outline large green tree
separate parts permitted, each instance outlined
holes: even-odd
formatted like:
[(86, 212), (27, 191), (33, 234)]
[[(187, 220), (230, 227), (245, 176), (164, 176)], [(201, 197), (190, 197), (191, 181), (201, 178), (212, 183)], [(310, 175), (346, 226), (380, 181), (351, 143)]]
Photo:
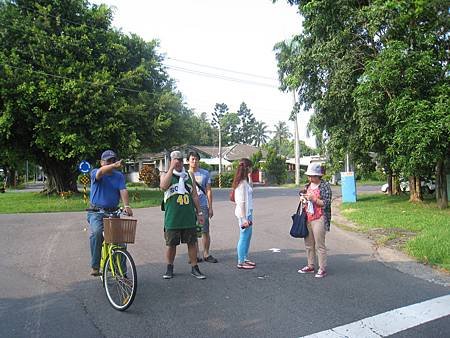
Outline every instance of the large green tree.
[(250, 144), (254, 143), (255, 139), (255, 129), (256, 120), (251, 111), (248, 107), (245, 102), (242, 102), (237, 113), (240, 119), (240, 125), (239, 129), (240, 139), (240, 143), (246, 144)]
[(224, 103), (216, 103), (212, 114), (212, 119), (211, 124), (214, 128), (218, 128), (221, 120), (225, 114), (229, 112), (229, 110), (228, 106)]
[(240, 135), (239, 128), (240, 120), (238, 114), (233, 112), (228, 112), (222, 117), (221, 121), (222, 143), (224, 145), (231, 145), (237, 143), (239, 143), (240, 139)]
[(8, 159), (19, 155), (41, 165), (48, 176), (49, 190), (64, 191), (76, 191), (77, 164), (81, 159), (96, 160), (103, 149), (110, 148), (117, 150), (121, 158), (131, 156), (142, 147), (157, 148), (171, 142), (169, 131), (183, 108), (180, 95), (175, 93), (173, 85), (162, 64), (163, 58), (157, 53), (157, 41), (146, 42), (135, 35), (126, 35), (112, 28), (112, 11), (105, 6), (91, 5), (85, 0), (60, 1), (40, 0), (20, 0), (14, 1), (0, 1), (0, 151)]
[[(391, 173), (411, 176), (412, 200), (420, 199), (420, 189), (413, 188), (420, 185), (420, 176), (430, 175), (435, 167), (439, 177), (443, 175), (446, 160), (449, 156), (449, 124), (448, 103), (449, 92), (448, 69), (449, 4), (444, 0), (384, 0), (366, 1), (344, 0), (294, 0), (288, 2), (298, 5), (299, 12), (303, 17), (303, 32), (294, 38), (293, 42), (278, 45), (278, 60), (284, 86), (298, 89), (301, 102), (308, 109), (313, 107), (314, 111), (310, 124), (316, 135), (326, 129), (330, 137), (327, 147), (332, 161), (338, 166), (345, 153), (350, 153), (357, 164), (367, 164), (369, 152), (377, 152), (379, 162)], [(441, 184), (437, 195), (441, 206), (446, 206), (445, 185)], [(441, 177), (438, 182), (446, 182)]]
[(421, 200), (420, 177), (429, 176), (436, 170), (436, 177), (439, 183), (437, 187), (437, 199), (440, 207), (446, 207), (447, 201), (445, 179), (441, 171), (450, 155), (450, 116), (448, 108), (450, 101), (450, 83), (448, 77), (448, 37), (450, 25), (449, 5), (448, 1), (374, 1), (367, 12), (368, 28), (371, 33), (379, 37), (381, 47), (377, 57), (368, 62), (355, 95), (362, 121), (371, 116), (382, 120), (384, 125), (382, 139), (386, 145), (386, 153), (390, 158), (392, 167), (410, 178), (411, 201)]

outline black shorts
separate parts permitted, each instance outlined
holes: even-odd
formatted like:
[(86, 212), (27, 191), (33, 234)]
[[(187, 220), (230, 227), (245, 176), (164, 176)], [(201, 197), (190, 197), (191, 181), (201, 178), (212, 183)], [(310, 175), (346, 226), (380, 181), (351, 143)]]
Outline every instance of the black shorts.
[(193, 244), (197, 243), (197, 232), (196, 228), (188, 228), (190, 229), (185, 229), (169, 230), (165, 229), (164, 232), (164, 237), (166, 242), (166, 246), (176, 246), (180, 244), (180, 243)]

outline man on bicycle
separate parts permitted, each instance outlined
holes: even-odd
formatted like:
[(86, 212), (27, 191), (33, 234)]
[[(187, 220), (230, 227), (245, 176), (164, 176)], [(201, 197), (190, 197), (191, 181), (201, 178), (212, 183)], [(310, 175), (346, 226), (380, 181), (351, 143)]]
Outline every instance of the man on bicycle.
[(129, 203), (129, 199), (124, 176), (119, 170), (122, 166), (122, 160), (118, 160), (114, 151), (107, 150), (102, 153), (100, 163), (100, 168), (96, 168), (91, 171), (90, 206), (87, 218), (89, 225), (90, 234), (89, 238), (90, 242), (92, 276), (100, 276), (99, 266), (100, 268), (101, 250), (103, 239), (103, 219), (106, 214), (114, 212), (119, 209), (119, 202), (121, 198), (124, 205), (125, 212), (131, 217), (133, 213)]
[(164, 203), (165, 207), (164, 226), (164, 234), (167, 248), (166, 252), (167, 270), (163, 277), (165, 279), (173, 278), (173, 265), (176, 253), (176, 247), (181, 243), (186, 243), (188, 248), (188, 253), (191, 266), (191, 274), (198, 279), (205, 279), (206, 277), (201, 273), (197, 264), (197, 234), (196, 227), (197, 217), (200, 224), (204, 224), (204, 217), (201, 210), (196, 189), (189, 173), (183, 168), (183, 157), (180, 151), (173, 151), (170, 155), (171, 160), (169, 169), (165, 175), (161, 176), (160, 187), (164, 192)]

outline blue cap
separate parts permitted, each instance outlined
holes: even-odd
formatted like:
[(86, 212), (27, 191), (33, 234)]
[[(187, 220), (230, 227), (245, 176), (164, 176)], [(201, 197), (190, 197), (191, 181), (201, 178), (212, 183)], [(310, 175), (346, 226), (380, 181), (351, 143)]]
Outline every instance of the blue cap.
[(112, 158), (117, 158), (117, 156), (115, 152), (111, 150), (107, 150), (103, 152), (101, 156), (101, 160), (106, 161)]

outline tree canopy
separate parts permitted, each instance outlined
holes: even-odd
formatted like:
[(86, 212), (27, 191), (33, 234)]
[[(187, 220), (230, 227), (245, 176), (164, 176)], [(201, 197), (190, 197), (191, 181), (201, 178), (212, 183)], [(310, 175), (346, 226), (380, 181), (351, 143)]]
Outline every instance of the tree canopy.
[(339, 169), (345, 153), (351, 153), (356, 165), (367, 164), (369, 152), (376, 152), (378, 160), (388, 172), (410, 176), (423, 176), (432, 174), (435, 167), (445, 167), (445, 161), (450, 157), (449, 70), (449, 32), (450, 20), (448, 0), (383, 0), (365, 1), (343, 0), (304, 0), (287, 2), (298, 5), (299, 12), (303, 17), (303, 31), (290, 41), (281, 42), (275, 46), (282, 88), (295, 88), (305, 109), (313, 109), (314, 113), (310, 123), (311, 130), (320, 138), (321, 132), (326, 131), (330, 137), (327, 147), (335, 169)]
[(176, 141), (171, 136), (182, 120), (183, 104), (162, 64), (163, 58), (157, 51), (158, 41), (147, 42), (135, 35), (127, 35), (111, 27), (112, 11), (104, 5), (91, 5), (85, 0), (74, 0), (69, 2), (21, 0), (17, 1), (0, 1), (0, 150), (11, 163), (18, 156), (27, 158), (42, 166), (47, 174), (52, 188), (61, 191), (76, 190), (76, 165), (82, 158), (95, 162), (103, 149), (110, 148), (116, 150), (120, 157), (130, 157), (143, 147), (157, 149)]

